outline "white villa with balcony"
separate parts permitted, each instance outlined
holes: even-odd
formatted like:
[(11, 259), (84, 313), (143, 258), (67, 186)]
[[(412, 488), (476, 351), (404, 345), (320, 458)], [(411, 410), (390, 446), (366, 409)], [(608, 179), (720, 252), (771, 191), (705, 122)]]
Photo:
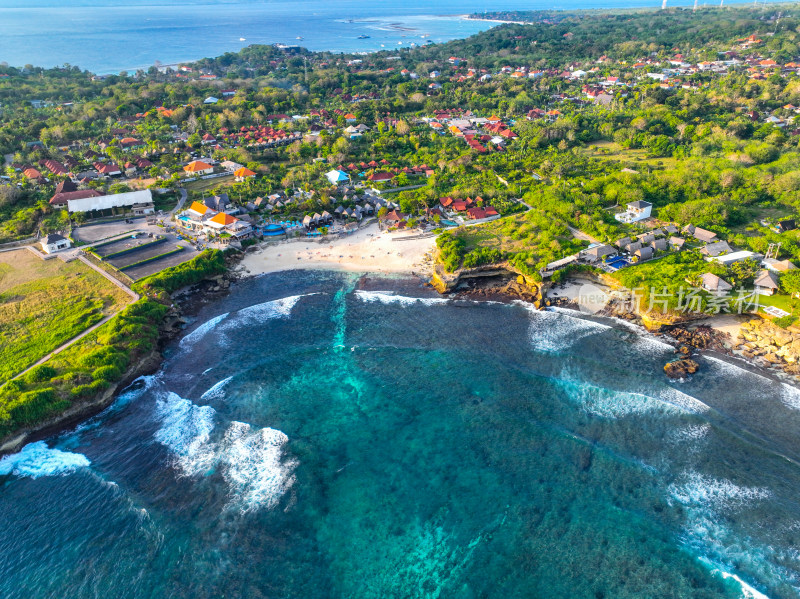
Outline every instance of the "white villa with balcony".
[(621, 222), (628, 223), (636, 222), (650, 218), (652, 209), (652, 203), (640, 200), (638, 201), (627, 204), (627, 211), (615, 214), (615, 219)]

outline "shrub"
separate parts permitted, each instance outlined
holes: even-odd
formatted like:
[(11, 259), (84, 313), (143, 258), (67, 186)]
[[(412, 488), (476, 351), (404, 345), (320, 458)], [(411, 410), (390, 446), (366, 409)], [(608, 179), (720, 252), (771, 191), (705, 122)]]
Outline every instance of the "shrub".
[(57, 373), (56, 369), (46, 364), (44, 364), (31, 369), (24, 377), (28, 382), (37, 383), (48, 381), (55, 377)]
[(92, 376), (95, 381), (103, 380), (104, 381), (113, 381), (117, 379), (121, 376), (121, 371), (117, 366), (111, 365), (107, 365), (95, 369)]

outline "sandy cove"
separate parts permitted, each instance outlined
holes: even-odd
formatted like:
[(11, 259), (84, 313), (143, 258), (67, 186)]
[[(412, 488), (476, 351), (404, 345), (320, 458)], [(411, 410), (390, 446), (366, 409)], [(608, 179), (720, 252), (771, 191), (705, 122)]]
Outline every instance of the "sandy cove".
[(348, 236), (318, 241), (304, 238), (273, 244), (266, 244), (247, 252), (240, 265), (252, 275), (298, 269), (319, 269), (376, 273), (428, 273), (432, 265), (431, 258), (435, 244), (435, 236), (414, 239), (420, 233), (394, 232), (381, 232), (376, 224), (371, 224)]

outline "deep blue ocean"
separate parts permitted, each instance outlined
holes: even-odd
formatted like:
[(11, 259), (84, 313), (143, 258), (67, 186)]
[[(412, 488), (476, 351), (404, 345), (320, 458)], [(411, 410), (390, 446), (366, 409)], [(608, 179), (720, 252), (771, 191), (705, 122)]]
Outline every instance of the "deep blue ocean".
[(624, 323), (565, 311), (538, 312), (525, 305), (455, 300), (432, 295), (413, 281), (303, 271), (262, 276), (239, 283), (228, 297), (204, 306), (157, 374), (137, 380), (106, 412), (62, 436), (32, 445), (0, 462), (0, 597), (7, 599), (60, 598), (511, 598), (787, 598), (800, 596), (800, 442), (800, 391), (712, 357), (701, 358), (702, 370), (686, 383), (669, 382), (661, 370), (674, 348)]
[[(355, 52), (408, 47), (413, 43), (420, 45), (429, 39), (438, 43), (471, 35), (491, 27), (493, 23), (463, 20), (459, 15), (498, 9), (564, 9), (661, 6), (661, 0), (585, 0), (564, 4), (543, 0), (442, 0), (435, 2), (424, 0), (327, 0), (207, 0), (200, 2), (169, 0), (146, 0), (134, 2), (123, 0), (3, 0), (0, 4), (0, 61), (16, 66), (30, 65), (52, 67), (67, 63), (102, 74), (146, 69), (157, 61), (168, 64), (216, 56), (253, 44), (298, 44), (315, 51)], [(669, 6), (692, 5), (694, 0), (668, 0)], [(370, 39), (357, 39), (366, 34)]]

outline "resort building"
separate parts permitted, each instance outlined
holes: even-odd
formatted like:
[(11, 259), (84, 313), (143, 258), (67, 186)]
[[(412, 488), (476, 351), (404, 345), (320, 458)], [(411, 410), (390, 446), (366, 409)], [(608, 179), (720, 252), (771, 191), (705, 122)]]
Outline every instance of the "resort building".
[(788, 272), (797, 268), (791, 261), (787, 260), (779, 261), (775, 259), (767, 258), (761, 261), (761, 266), (768, 270), (778, 273)]
[(70, 248), (71, 244), (70, 240), (56, 233), (51, 233), (44, 238), (41, 242), (42, 249), (45, 253), (50, 254)]
[(104, 194), (94, 189), (76, 190), (72, 191), (64, 191), (55, 193), (53, 197), (49, 201), (50, 205), (57, 208), (62, 208), (67, 206), (70, 200), (74, 200), (100, 197)]
[(340, 183), (348, 182), (350, 179), (348, 175), (344, 172), (340, 170), (333, 170), (326, 173), (326, 177), (332, 185), (337, 185)]
[(151, 190), (147, 189), (138, 191), (109, 195), (104, 195), (80, 198), (76, 199), (68, 199), (67, 204), (69, 213), (83, 212), (102, 211), (117, 208), (130, 208), (134, 213), (139, 215), (152, 214), (154, 211), (154, 207)]
[(637, 262), (640, 262), (651, 259), (654, 255), (655, 251), (653, 247), (649, 246), (644, 246), (634, 252), (634, 256)]
[(754, 289), (757, 294), (769, 296), (779, 290), (779, 276), (774, 272), (767, 270), (762, 270), (757, 275), (754, 282)]
[(701, 287), (710, 293), (717, 296), (722, 296), (732, 289), (732, 285), (719, 277), (711, 273), (705, 273), (701, 278)]
[[(248, 222), (238, 219), (230, 214), (216, 210), (203, 203), (195, 201), (191, 206), (177, 217), (178, 226), (196, 233), (201, 233), (213, 238), (220, 243), (227, 243), (232, 240), (242, 240), (253, 236), (255, 230)], [(228, 205), (221, 196), (214, 196), (217, 200), (210, 198), (205, 203), (214, 203), (221, 208)]]
[(723, 241), (718, 242), (707, 245), (700, 249), (700, 253), (708, 257), (717, 257), (723, 254), (730, 253), (731, 249), (727, 242)]
[(612, 255), (616, 255), (617, 251), (610, 245), (598, 245), (582, 251), (581, 254), (582, 258), (587, 261), (592, 263), (601, 260), (606, 256)]
[(756, 259), (760, 257), (759, 255), (749, 251), (738, 251), (732, 253), (706, 258), (706, 261), (718, 263), (727, 266), (737, 262), (749, 259)]
[(620, 222), (629, 223), (636, 222), (650, 218), (652, 210), (652, 204), (642, 200), (641, 200), (627, 204), (626, 211), (615, 215), (615, 219)]

